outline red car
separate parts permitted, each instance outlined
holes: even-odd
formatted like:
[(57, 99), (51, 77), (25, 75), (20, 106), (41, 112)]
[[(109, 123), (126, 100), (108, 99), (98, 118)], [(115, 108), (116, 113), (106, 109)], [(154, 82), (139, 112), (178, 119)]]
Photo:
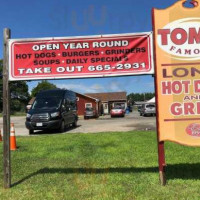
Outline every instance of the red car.
[(115, 106), (115, 107), (111, 109), (110, 113), (111, 117), (116, 117), (114, 116), (123, 117), (125, 116), (125, 111), (122, 107), (118, 106)]

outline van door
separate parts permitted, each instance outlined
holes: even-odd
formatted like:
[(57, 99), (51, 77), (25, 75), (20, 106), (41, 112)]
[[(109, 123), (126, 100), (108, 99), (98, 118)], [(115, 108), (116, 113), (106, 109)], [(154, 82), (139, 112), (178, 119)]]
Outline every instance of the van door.
[(73, 123), (74, 122), (73, 111), (71, 99), (69, 94), (66, 93), (65, 98), (65, 100), (66, 104), (65, 102), (66, 112), (67, 110), (66, 115), (66, 123), (69, 124)]
[(66, 103), (65, 99), (64, 99), (61, 106), (61, 110), (62, 116), (65, 122), (66, 125), (67, 123), (67, 119), (68, 121), (67, 117), (68, 119), (67, 114), (68, 116), (67, 111)]

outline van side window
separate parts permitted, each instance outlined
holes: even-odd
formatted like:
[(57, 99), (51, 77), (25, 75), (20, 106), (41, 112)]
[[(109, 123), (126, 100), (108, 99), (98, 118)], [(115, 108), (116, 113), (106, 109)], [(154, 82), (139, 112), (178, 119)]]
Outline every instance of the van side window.
[(72, 110), (76, 110), (76, 102), (75, 101), (71, 101), (71, 106)]
[(65, 104), (65, 100), (63, 100), (61, 108), (63, 109), (61, 110), (65, 110), (66, 108)]
[(66, 92), (64, 97), (65, 99), (65, 106), (66, 108), (70, 108), (70, 110), (76, 110), (77, 108), (76, 96), (73, 92), (67, 91)]
[(69, 98), (65, 98), (65, 107), (66, 109), (70, 108), (70, 102)]

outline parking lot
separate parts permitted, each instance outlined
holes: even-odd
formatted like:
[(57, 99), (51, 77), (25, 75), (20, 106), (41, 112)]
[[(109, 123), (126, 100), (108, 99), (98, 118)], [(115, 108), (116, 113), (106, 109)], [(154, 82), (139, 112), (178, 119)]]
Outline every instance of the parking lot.
[[(110, 132), (114, 131), (115, 132), (120, 131), (118, 132), (137, 130), (155, 130), (156, 128), (156, 117), (148, 116), (150, 117), (144, 117), (140, 116), (138, 112), (136, 111), (135, 111), (129, 114), (128, 114), (123, 118), (111, 118), (110, 115), (101, 116), (100, 118), (96, 119), (91, 119), (87, 120), (81, 119), (78, 122), (78, 127), (76, 128), (68, 128), (64, 134), (71, 133), (89, 133), (106, 132)], [(11, 122), (14, 123), (15, 130), (16, 136), (29, 136), (28, 131), (25, 127), (25, 117), (11, 117)], [(48, 132), (39, 131), (34, 135), (41, 134), (48, 134)], [(0, 118), (0, 126), (2, 130), (3, 124), (3, 120), (4, 119)], [(50, 133), (56, 133), (56, 131), (55, 131)]]

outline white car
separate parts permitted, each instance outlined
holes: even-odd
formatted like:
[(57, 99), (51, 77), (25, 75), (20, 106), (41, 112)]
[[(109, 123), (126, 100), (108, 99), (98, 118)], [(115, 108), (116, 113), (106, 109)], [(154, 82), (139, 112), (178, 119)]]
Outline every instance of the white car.
[(142, 105), (140, 112), (140, 116), (144, 116), (151, 115), (155, 116), (156, 115), (156, 111), (155, 104), (153, 103), (146, 103)]

